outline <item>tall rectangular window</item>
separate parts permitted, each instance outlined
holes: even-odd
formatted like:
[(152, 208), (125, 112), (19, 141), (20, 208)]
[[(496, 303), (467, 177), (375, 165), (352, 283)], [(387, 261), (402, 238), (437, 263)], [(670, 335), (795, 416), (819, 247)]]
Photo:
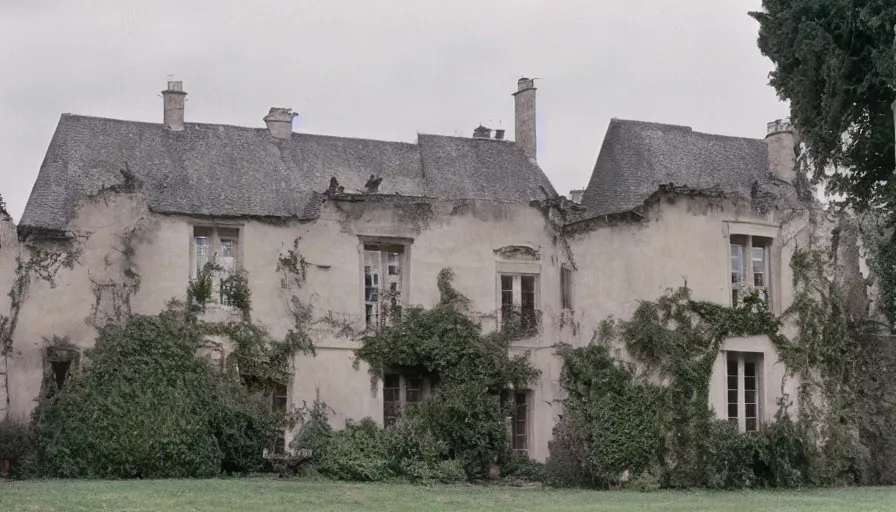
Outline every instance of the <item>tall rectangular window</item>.
[(209, 263), (216, 264), (218, 268), (212, 277), (212, 283), (213, 291), (211, 301), (220, 304), (227, 304), (228, 300), (221, 285), (223, 281), (239, 269), (238, 253), (239, 243), (239, 229), (235, 228), (212, 227), (206, 226), (194, 226), (193, 231), (190, 275), (191, 279), (197, 279)]
[(523, 455), (528, 455), (528, 399), (529, 393), (526, 391), (515, 391), (514, 395), (513, 412), (511, 418), (511, 424), (512, 446), (514, 452)]
[(561, 309), (573, 310), (572, 291), (572, 269), (566, 264), (562, 264), (560, 271), (561, 297)]
[(389, 324), (394, 320), (400, 319), (402, 303), (402, 277), (405, 272), (405, 248), (401, 245), (368, 244), (364, 245), (364, 286), (365, 322), (368, 329), (376, 329)]
[(746, 235), (731, 235), (730, 240), (730, 267), (732, 298), (732, 306), (736, 306), (743, 300), (745, 295), (755, 291), (761, 299), (768, 302), (770, 298), (769, 279), (770, 272), (769, 261), (769, 255), (772, 239)]
[[(285, 415), (288, 407), (288, 390), (286, 384), (276, 384), (270, 392), (270, 403), (271, 411), (279, 415)], [(281, 429), (277, 431), (272, 450), (272, 454), (277, 455), (284, 455), (286, 450), (285, 435), (285, 430)]]
[(755, 353), (729, 352), (726, 360), (727, 402), (727, 415), (728, 421), (738, 426), (740, 431), (754, 431), (758, 429), (761, 423), (760, 409), (761, 405), (761, 377), (762, 355)]
[(537, 331), (540, 312), (537, 307), (538, 299), (538, 276), (533, 274), (501, 274), (499, 277), (501, 302), (500, 307), (500, 323), (502, 329), (521, 329), (528, 332)]

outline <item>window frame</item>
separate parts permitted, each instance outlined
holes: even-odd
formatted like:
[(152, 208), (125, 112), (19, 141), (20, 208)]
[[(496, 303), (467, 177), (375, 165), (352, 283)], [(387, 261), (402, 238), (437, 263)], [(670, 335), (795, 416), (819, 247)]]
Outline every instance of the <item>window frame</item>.
[[(496, 276), (497, 296), (497, 323), (498, 329), (504, 329), (506, 325), (505, 313), (507, 307), (511, 310), (518, 310), (523, 318), (523, 291), (522, 286), (523, 278), (533, 278), (532, 321), (532, 325), (523, 328), (537, 330), (540, 326), (539, 315), (541, 311), (541, 272), (533, 271), (503, 270), (499, 269)], [(512, 279), (511, 298), (511, 304), (504, 304), (504, 278)]]
[[(519, 390), (513, 390), (510, 396), (512, 400), (512, 410), (510, 420), (510, 440), (511, 448), (515, 454), (528, 457), (530, 449), (531, 431), (532, 405), (532, 391), (527, 389), (521, 389)], [(518, 433), (518, 427), (521, 422), (523, 426), (522, 433)], [(518, 401), (521, 396), (523, 399), (522, 404)], [(520, 408), (524, 408), (523, 412), (520, 414)], [(522, 443), (522, 447), (518, 446)]]
[[(764, 358), (763, 353), (735, 351), (726, 351), (724, 356), (725, 366), (724, 378), (725, 408), (725, 416), (728, 421), (736, 426), (741, 433), (759, 430), (763, 426), (764, 370)], [(746, 382), (748, 378), (754, 378), (753, 400), (748, 403)], [(755, 405), (754, 415), (747, 416), (747, 405)], [(752, 376), (747, 375), (746, 370), (748, 364), (752, 364), (754, 370)], [(737, 415), (732, 417), (731, 405), (736, 405)], [(732, 362), (735, 366), (736, 374), (731, 374), (731, 368)], [(731, 378), (734, 378), (736, 387), (732, 389)], [(736, 395), (736, 402), (731, 401), (733, 391)], [(750, 425), (749, 421), (753, 419), (754, 423)]]
[[(773, 270), (771, 260), (775, 239), (770, 237), (750, 234), (733, 233), (728, 236), (728, 249), (729, 261), (727, 268), (730, 304), (734, 308), (741, 300), (739, 293), (741, 289), (753, 290), (759, 290), (771, 310), (774, 304), (773, 296), (774, 290), (772, 284)], [(757, 272), (754, 263), (754, 252), (756, 248), (761, 248), (763, 252), (761, 272)], [(763, 286), (755, 286), (755, 278), (758, 273), (762, 273), (763, 281)], [(734, 268), (735, 258), (739, 259), (740, 266), (739, 270)], [(740, 255), (735, 257), (735, 246), (739, 249)], [(739, 280), (734, 279), (735, 274), (739, 274)]]
[[(276, 413), (281, 412), (285, 415), (288, 411), (289, 405), (290, 386), (286, 383), (277, 383), (269, 391), (269, 406), (272, 413)], [(282, 456), (286, 455), (287, 448), (286, 443), (286, 428), (278, 428), (270, 450), (271, 455), (276, 456)], [(282, 408), (277, 405), (279, 400), (282, 400)]]
[[(389, 283), (389, 273), (390, 263), (388, 255), (396, 253), (400, 254), (398, 263), (399, 269), (398, 301), (399, 317), (403, 308), (410, 303), (408, 297), (410, 277), (410, 264), (411, 240), (406, 239), (371, 237), (361, 236), (359, 240), (360, 264), (360, 309), (365, 331), (369, 332), (377, 330), (389, 324), (389, 316), (382, 317), (384, 297), (388, 297), (391, 292), (388, 288)], [(378, 261), (379, 270), (377, 288), (377, 301), (368, 301), (367, 270), (367, 256), (369, 252), (379, 254)], [(368, 306), (375, 304), (378, 308), (376, 325), (371, 325), (367, 313)]]
[[(242, 225), (232, 224), (195, 222), (190, 225), (190, 255), (189, 280), (194, 282), (201, 270), (198, 265), (197, 239), (201, 237), (208, 239), (206, 263), (213, 261), (225, 268), (213, 280), (213, 289), (211, 304), (228, 306), (221, 290), (221, 281), (228, 276), (243, 270), (243, 243), (244, 230)], [(233, 260), (232, 268), (226, 269), (226, 265), (222, 265), (224, 241), (233, 241)], [(209, 235), (197, 235), (197, 230), (207, 231)]]
[[(388, 371), (383, 374), (382, 382), (383, 414), (382, 422), (384, 427), (393, 426), (405, 411), (409, 405), (415, 406), (423, 403), (429, 398), (432, 387), (431, 379), (422, 372), (412, 372)], [(419, 392), (419, 399), (415, 401), (408, 401), (409, 380), (420, 380), (420, 388), (413, 390)], [(393, 400), (387, 400), (386, 389), (398, 391), (398, 398), (397, 405), (389, 406), (397, 403)], [(398, 387), (392, 386), (386, 388), (387, 379), (398, 377)], [(394, 408), (395, 413), (391, 414)]]
[(570, 265), (564, 262), (560, 267), (560, 300), (561, 310), (574, 311), (574, 296), (573, 271)]

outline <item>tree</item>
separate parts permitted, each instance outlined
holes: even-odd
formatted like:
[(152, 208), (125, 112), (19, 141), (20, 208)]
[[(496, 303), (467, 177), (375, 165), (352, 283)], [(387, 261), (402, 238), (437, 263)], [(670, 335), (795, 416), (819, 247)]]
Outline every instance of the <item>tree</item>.
[(860, 211), (881, 207), (896, 221), (896, 180), (891, 179), (896, 163), (894, 148), (894, 115), (891, 106), (896, 98), (896, 58), (894, 54), (894, 25), (896, 21), (896, 5), (890, 0), (763, 0), (763, 11), (749, 14), (760, 22), (758, 46), (763, 54), (771, 59), (774, 65), (770, 83), (781, 98), (790, 102), (792, 121), (806, 147), (814, 179), (825, 184), (829, 193), (842, 195), (848, 204)]

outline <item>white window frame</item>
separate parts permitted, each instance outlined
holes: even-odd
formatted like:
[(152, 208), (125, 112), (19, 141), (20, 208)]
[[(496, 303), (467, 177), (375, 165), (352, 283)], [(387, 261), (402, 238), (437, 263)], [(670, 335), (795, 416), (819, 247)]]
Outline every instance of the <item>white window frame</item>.
[[(212, 260), (224, 269), (213, 278), (213, 290), (211, 302), (217, 304), (221, 304), (227, 300), (222, 300), (220, 286), (221, 280), (242, 269), (242, 248), (243, 228), (238, 225), (226, 225), (198, 223), (191, 225), (190, 248), (190, 273), (189, 277), (191, 281), (197, 279), (200, 269), (198, 263), (198, 247), (197, 240), (201, 238), (207, 239), (207, 248), (206, 263)], [(232, 241), (232, 264), (226, 261), (228, 257), (223, 256), (224, 245), (223, 241)], [(197, 235), (197, 230), (209, 231), (208, 235)]]
[[(398, 252), (399, 256), (398, 264), (399, 268), (397, 289), (398, 295), (397, 305), (402, 308), (409, 303), (408, 294), (409, 289), (410, 253), (410, 241), (403, 239), (384, 239), (361, 237), (360, 249), (361, 275), (360, 283), (361, 315), (366, 331), (373, 331), (389, 325), (390, 315), (383, 316), (383, 303), (392, 291), (389, 286), (395, 281), (389, 275), (390, 262), (388, 258), (389, 254)], [(370, 301), (366, 283), (369, 254), (375, 253), (379, 254), (377, 263), (378, 267), (376, 288), (377, 288), (377, 300)], [(368, 306), (372, 306), (377, 318), (377, 322), (373, 325), (369, 322), (367, 312)]]
[[(771, 309), (773, 304), (772, 295), (773, 291), (771, 283), (772, 271), (771, 258), (774, 239), (746, 234), (732, 233), (728, 238), (729, 243), (728, 248), (729, 260), (727, 273), (730, 293), (729, 298), (731, 306), (737, 305), (744, 295), (754, 290), (759, 290), (760, 294), (766, 301)], [(762, 268), (757, 270), (754, 265), (754, 249), (762, 248)], [(740, 269), (734, 269), (735, 253), (740, 251)], [(762, 286), (756, 286), (755, 281), (756, 274), (762, 274), (763, 280)], [(735, 283), (734, 274), (739, 274), (739, 281)], [(735, 251), (735, 247), (740, 248)]]
[[(750, 419), (755, 419), (755, 428), (750, 428), (749, 431), (759, 430), (763, 423), (763, 385), (764, 359), (761, 353), (748, 352), (726, 351), (725, 356), (724, 388), (725, 396), (725, 414), (728, 421), (736, 425), (740, 432), (748, 431), (746, 411), (746, 379), (750, 377), (745, 372), (746, 364), (751, 362), (754, 366), (754, 389), (755, 417), (751, 416)], [(732, 391), (736, 391), (737, 416), (731, 416), (730, 406), (735, 403), (730, 401)], [(729, 364), (736, 361), (736, 375), (730, 375)], [(736, 378), (736, 388), (731, 387), (731, 378)]]

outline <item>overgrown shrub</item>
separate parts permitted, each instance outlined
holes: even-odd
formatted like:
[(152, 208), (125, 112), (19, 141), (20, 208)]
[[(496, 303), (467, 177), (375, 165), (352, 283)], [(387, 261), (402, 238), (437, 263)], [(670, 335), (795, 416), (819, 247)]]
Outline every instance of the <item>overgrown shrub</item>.
[(526, 456), (522, 455), (514, 454), (502, 469), (502, 476), (536, 482), (544, 481), (545, 477), (545, 464), (533, 460)]
[(31, 431), (27, 423), (6, 418), (0, 421), (0, 461), (8, 460), (9, 466), (10, 476), (14, 478), (22, 477), (26, 473), (27, 465), (32, 455), (33, 448)]
[(390, 457), (383, 442), (379, 426), (371, 419), (367, 418), (358, 423), (349, 420), (343, 430), (334, 433), (327, 445), (318, 467), (319, 471), (324, 475), (337, 480), (360, 481), (384, 481), (396, 476), (390, 465)]
[(584, 463), (587, 453), (583, 435), (578, 431), (571, 415), (568, 411), (557, 422), (553, 428), (552, 437), (548, 444), (549, 450), (549, 456), (545, 464), (545, 483), (557, 487), (576, 487), (585, 486), (590, 484), (589, 476), (585, 472)]
[(260, 396), (250, 394), (233, 376), (220, 374), (195, 355), (202, 339), (200, 328), (182, 311), (171, 309), (157, 316), (132, 316), (122, 325), (110, 325), (102, 330), (94, 347), (85, 354), (91, 362), (54, 396), (39, 403), (33, 416), (37, 468), (43, 475), (55, 477), (134, 478), (172, 478), (213, 476), (223, 471), (246, 473), (264, 467), (263, 451), (274, 438), (276, 420), (261, 403)]

